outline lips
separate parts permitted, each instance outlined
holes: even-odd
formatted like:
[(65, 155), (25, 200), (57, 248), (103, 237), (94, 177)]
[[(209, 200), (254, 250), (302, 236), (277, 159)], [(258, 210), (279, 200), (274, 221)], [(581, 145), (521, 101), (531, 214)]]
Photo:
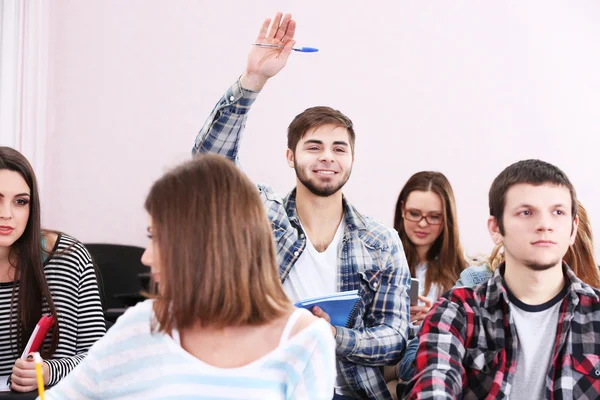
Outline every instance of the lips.
[(313, 170), (313, 172), (319, 175), (327, 176), (331, 176), (337, 173), (337, 172), (330, 170), (318, 169), (320, 170)]
[(0, 226), (0, 235), (7, 235), (11, 234), (14, 230), (14, 228), (13, 227), (5, 226)]
[(430, 233), (422, 232), (415, 232), (415, 235), (419, 238), (424, 238)]
[(552, 246), (556, 244), (556, 242), (549, 240), (539, 240), (534, 242), (533, 241), (532, 245), (540, 247), (548, 247)]

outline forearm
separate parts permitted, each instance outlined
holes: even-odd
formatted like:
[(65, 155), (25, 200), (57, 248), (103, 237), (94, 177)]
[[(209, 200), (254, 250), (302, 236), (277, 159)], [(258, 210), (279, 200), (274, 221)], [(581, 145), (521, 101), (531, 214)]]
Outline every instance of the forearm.
[(225, 156), (239, 165), (238, 151), (242, 133), (246, 123), (247, 115), (259, 92), (246, 89), (242, 87), (241, 78), (231, 86), (215, 106), (197, 136), (192, 151), (193, 155), (200, 153), (211, 153)]
[(85, 357), (85, 354), (81, 354), (70, 357), (68, 357), (57, 359), (52, 359), (43, 361), (49, 366), (49, 380), (48, 385), (52, 386), (58, 383), (59, 381), (67, 376)]
[(352, 329), (341, 327), (336, 327), (336, 354), (352, 362), (364, 365), (373, 366), (382, 366), (395, 364), (400, 361), (403, 350), (406, 344), (406, 331), (399, 327), (392, 327), (384, 325), (362, 329)]
[(361, 283), (363, 300), (366, 307), (363, 313), (363, 325), (352, 329), (337, 326), (336, 341), (336, 354), (352, 362), (372, 366), (378, 366), (391, 365), (399, 362), (408, 337), (409, 306), (408, 289), (410, 282), (410, 277), (399, 239), (395, 237), (394, 247), (389, 254), (385, 269), (365, 274)]
[(417, 352), (415, 374), (405, 391), (410, 394), (409, 399), (453, 399), (461, 397), (464, 371), (462, 363), (465, 353), (464, 343), (465, 337), (466, 318), (458, 306), (443, 299), (435, 305), (433, 310), (424, 321), (419, 336), (419, 344)]

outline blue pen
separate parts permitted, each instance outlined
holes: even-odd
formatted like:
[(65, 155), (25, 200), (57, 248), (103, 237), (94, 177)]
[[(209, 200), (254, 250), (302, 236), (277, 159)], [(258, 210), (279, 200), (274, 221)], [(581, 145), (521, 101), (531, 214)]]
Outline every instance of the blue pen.
[[(291, 49), (298, 52), (310, 53), (317, 52), (319, 51), (319, 49), (311, 47), (295, 47)], [(260, 43), (253, 43), (254, 46), (270, 48), (282, 48), (285, 46), (281, 45), (272, 44)]]

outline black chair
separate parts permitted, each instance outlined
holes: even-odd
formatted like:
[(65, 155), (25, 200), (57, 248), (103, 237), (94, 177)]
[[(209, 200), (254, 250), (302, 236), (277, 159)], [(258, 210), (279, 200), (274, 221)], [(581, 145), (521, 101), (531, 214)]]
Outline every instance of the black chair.
[(126, 308), (144, 300), (140, 292), (147, 289), (148, 268), (141, 263), (141, 259), (144, 249), (140, 247), (115, 244), (85, 244), (98, 268), (102, 301), (107, 321), (114, 322), (123, 313)]

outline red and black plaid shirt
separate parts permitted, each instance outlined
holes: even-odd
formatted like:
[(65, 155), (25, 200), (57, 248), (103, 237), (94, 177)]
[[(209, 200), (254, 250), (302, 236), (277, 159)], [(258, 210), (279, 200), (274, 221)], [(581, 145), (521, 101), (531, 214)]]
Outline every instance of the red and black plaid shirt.
[[(482, 399), (527, 398), (527, 393), (510, 393), (515, 376), (519, 343), (507, 293), (499, 268), (489, 281), (473, 288), (457, 288), (445, 294), (435, 305), (424, 322), (419, 334), (420, 340), (416, 362), (416, 374), (405, 390), (407, 399)], [(600, 291), (590, 287), (577, 278), (565, 264), (564, 271), (568, 287), (567, 293), (561, 304), (557, 327), (549, 326), (538, 335), (556, 335), (551, 362), (547, 370), (545, 399), (600, 399)]]

